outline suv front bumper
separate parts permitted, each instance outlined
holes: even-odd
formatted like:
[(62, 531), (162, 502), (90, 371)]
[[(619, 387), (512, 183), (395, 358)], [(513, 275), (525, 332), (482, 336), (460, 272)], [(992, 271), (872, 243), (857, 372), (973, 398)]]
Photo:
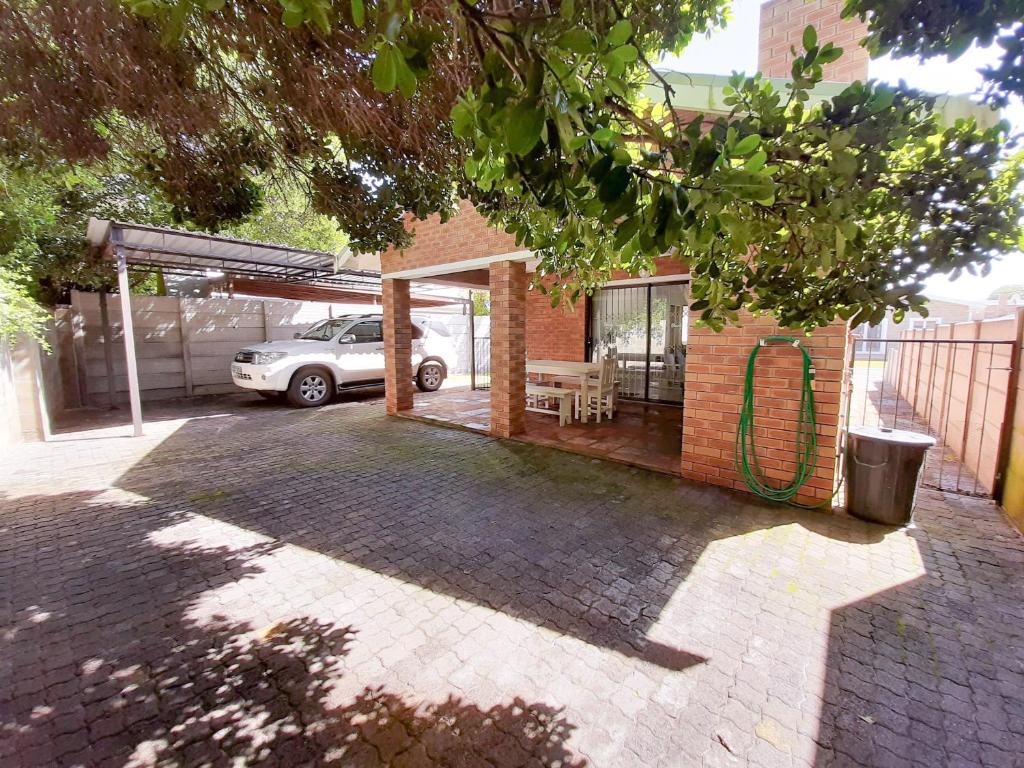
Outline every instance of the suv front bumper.
[(287, 391), (290, 376), (288, 370), (277, 370), (271, 365), (260, 365), (232, 362), (231, 367), (232, 380), (235, 385), (246, 389), (262, 391)]

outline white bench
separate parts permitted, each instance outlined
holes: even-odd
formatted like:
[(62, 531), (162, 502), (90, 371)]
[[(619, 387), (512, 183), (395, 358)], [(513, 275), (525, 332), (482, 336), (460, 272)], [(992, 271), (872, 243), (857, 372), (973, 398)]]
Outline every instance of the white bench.
[(564, 426), (571, 423), (572, 415), (572, 402), (576, 393), (575, 389), (560, 388), (528, 383), (526, 387), (527, 411), (550, 414), (556, 413), (541, 405), (546, 405), (549, 400), (558, 400), (558, 409), (559, 425)]

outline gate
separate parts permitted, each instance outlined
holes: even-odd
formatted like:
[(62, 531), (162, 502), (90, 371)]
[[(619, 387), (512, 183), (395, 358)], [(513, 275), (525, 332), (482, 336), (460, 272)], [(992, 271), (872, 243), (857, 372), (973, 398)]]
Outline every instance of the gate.
[(879, 426), (927, 433), (936, 439), (936, 445), (927, 452), (921, 482), (927, 487), (966, 495), (999, 497), (1008, 449), (1009, 424), (1019, 364), (1019, 344), (1015, 339), (957, 339), (925, 338), (925, 331), (915, 331), (898, 338), (855, 339), (853, 347), (852, 376), (848, 417), (849, 426)]
[(474, 337), (472, 344), (473, 353), (471, 363), (471, 390), (483, 390), (490, 389), (491, 372), (490, 363), (490, 344), (491, 340), (489, 336)]
[(476, 312), (476, 306), (474, 302), (474, 291), (469, 291), (469, 298), (470, 312), (469, 316), (470, 348), (470, 362), (469, 366), (471, 390), (489, 390), (491, 385), (491, 358), (490, 317), (486, 315), (478, 316)]

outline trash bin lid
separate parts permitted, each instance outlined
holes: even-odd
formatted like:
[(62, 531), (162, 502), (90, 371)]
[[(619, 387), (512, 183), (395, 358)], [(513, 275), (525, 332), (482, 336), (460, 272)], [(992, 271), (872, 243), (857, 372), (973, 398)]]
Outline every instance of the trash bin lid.
[(849, 434), (855, 436), (888, 443), (907, 446), (930, 447), (936, 444), (936, 439), (926, 434), (905, 430), (900, 430), (883, 427), (872, 427), (862, 426), (850, 429)]

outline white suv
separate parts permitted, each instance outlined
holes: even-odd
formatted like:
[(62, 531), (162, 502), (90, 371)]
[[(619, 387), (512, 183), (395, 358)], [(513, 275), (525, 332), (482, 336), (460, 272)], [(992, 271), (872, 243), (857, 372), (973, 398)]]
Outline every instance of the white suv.
[[(338, 391), (382, 384), (385, 376), (384, 344), (381, 317), (372, 315), (349, 315), (322, 321), (292, 340), (260, 343), (242, 349), (235, 356), (231, 368), (233, 382), (240, 387), (256, 391), (266, 398), (285, 397), (295, 407), (323, 406)], [(421, 320), (412, 320), (412, 361), (416, 384), (423, 391), (434, 391), (440, 388), (454, 359), (446, 360), (441, 354), (454, 354), (450, 340), (432, 332), (429, 324)]]

